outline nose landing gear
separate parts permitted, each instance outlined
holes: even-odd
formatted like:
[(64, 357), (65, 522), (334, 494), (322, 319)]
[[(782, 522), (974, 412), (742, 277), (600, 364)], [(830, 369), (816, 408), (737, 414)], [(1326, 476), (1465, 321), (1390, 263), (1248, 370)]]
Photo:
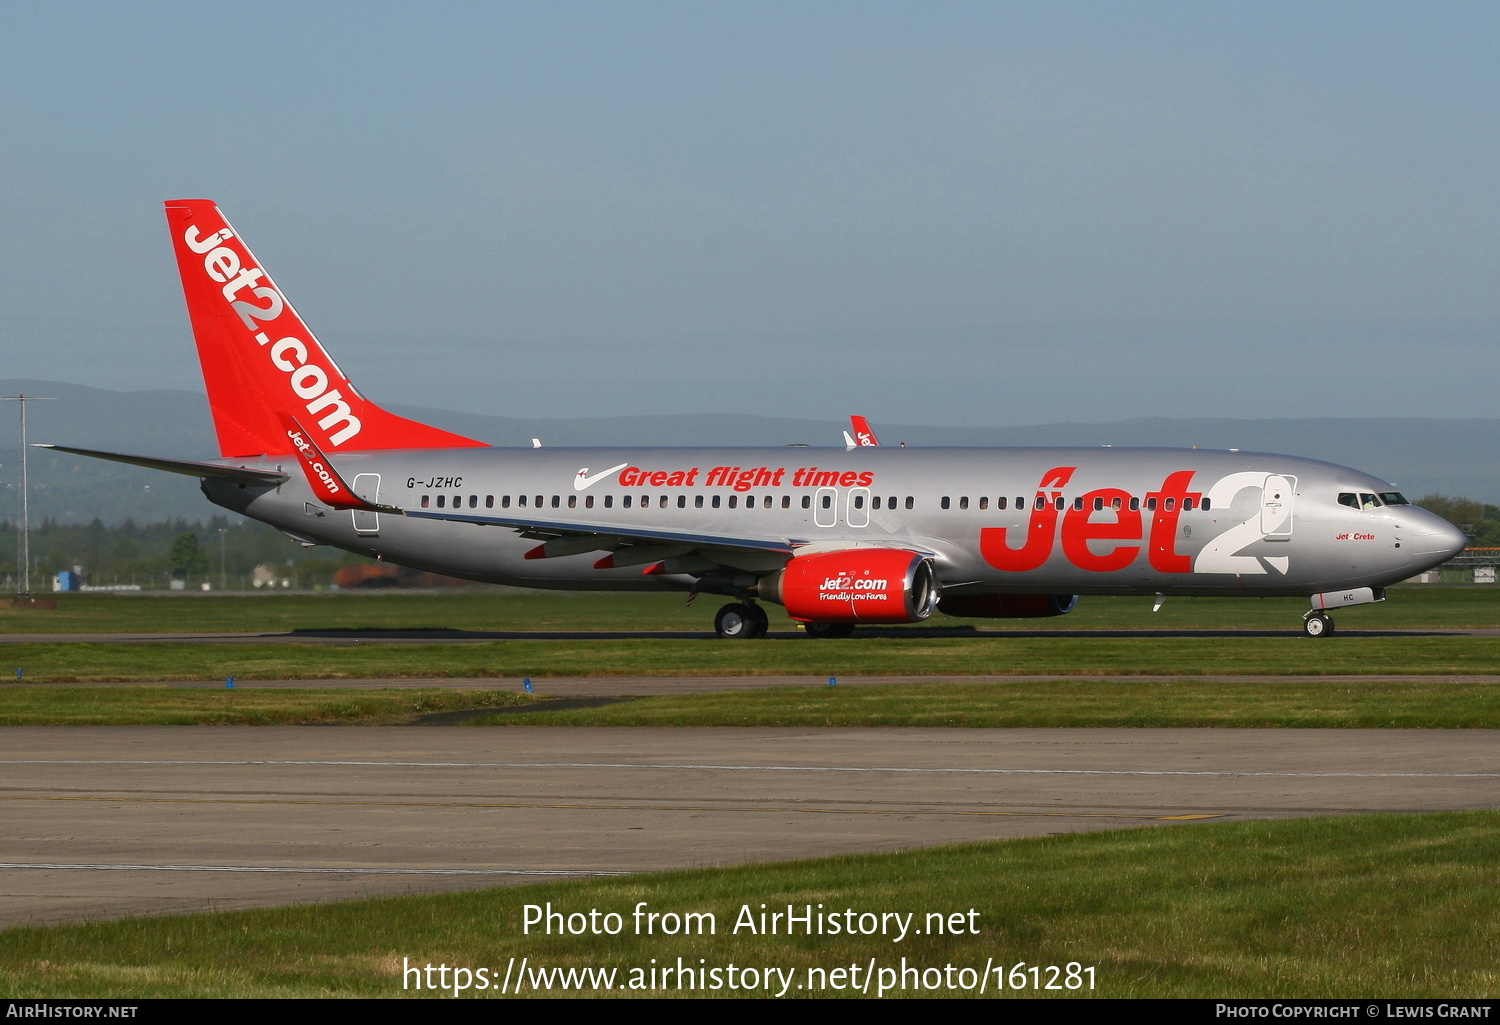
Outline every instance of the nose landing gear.
[(1320, 610), (1310, 610), (1304, 617), (1303, 631), (1309, 637), (1323, 637), (1332, 635), (1334, 631), (1334, 624), (1330, 617)]

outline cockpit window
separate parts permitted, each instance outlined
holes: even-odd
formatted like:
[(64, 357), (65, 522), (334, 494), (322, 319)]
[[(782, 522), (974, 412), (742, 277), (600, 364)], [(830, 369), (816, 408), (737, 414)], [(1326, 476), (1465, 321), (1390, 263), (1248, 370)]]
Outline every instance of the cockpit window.
[(1359, 503), (1358, 496), (1353, 493), (1339, 493), (1338, 498), (1339, 504), (1351, 508), (1359, 508)]
[(1400, 492), (1388, 492), (1386, 493), (1380, 493), (1380, 497), (1386, 505), (1405, 505), (1410, 504)]
[(1383, 504), (1376, 495), (1368, 493), (1360, 493), (1361, 508), (1366, 509), (1373, 509), (1380, 508)]

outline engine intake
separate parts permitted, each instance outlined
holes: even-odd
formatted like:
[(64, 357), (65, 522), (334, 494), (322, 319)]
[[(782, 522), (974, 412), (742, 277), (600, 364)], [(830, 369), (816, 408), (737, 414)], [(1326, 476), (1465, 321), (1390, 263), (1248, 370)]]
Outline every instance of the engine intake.
[(794, 557), (784, 568), (760, 580), (758, 587), (759, 597), (785, 606), (789, 616), (803, 622), (840, 623), (886, 623), (917, 622), (929, 617), (937, 605), (939, 590), (929, 557), (903, 549), (859, 548)]

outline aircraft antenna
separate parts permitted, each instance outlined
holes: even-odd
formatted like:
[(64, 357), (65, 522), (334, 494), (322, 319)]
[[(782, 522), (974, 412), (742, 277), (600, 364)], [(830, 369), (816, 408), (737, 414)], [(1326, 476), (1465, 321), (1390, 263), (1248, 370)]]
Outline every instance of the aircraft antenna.
[(26, 402), (31, 401), (49, 401), (57, 398), (19, 395), (15, 396), (0, 396), (0, 400), (18, 402), (20, 411), (21, 467), (21, 530), (19, 540), (19, 571), (17, 579), (17, 598), (21, 601), (30, 601), (29, 504), (29, 491), (26, 413)]

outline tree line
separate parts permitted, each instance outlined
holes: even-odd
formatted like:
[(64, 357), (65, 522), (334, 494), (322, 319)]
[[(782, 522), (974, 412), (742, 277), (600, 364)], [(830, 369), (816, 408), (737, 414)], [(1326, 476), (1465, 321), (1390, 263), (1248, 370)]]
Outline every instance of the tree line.
[[(61, 524), (49, 518), (30, 528), (31, 590), (48, 591), (55, 573), (78, 570), (85, 584), (96, 586), (138, 585), (144, 589), (167, 589), (174, 578), (197, 590), (206, 582), (214, 589), (249, 589), (259, 567), (263, 578), (269, 575), (295, 588), (326, 587), (340, 567), (370, 563), (367, 558), (324, 546), (305, 548), (270, 526), (249, 519), (232, 522), (226, 516), (214, 516), (206, 522), (188, 522), (181, 518), (139, 525), (130, 519), (109, 527), (97, 518), (85, 525)], [(19, 525), (13, 520), (0, 521), (0, 578), (6, 591), (15, 587), (19, 563)]]

